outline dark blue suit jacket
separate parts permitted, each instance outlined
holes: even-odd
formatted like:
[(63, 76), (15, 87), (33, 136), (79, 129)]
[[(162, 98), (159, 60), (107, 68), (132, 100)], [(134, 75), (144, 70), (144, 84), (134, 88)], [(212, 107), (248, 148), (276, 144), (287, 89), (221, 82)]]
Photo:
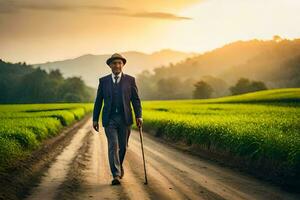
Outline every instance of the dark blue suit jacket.
[[(124, 112), (124, 117), (126, 125), (133, 125), (133, 120), (132, 109), (130, 103), (131, 101), (133, 107), (136, 118), (142, 118), (142, 111), (141, 102), (138, 93), (138, 89), (136, 84), (135, 77), (128, 75), (123, 72), (119, 83), (121, 83), (122, 97)], [(104, 127), (108, 125), (110, 112), (111, 112), (112, 102), (112, 93), (113, 81), (110, 73), (109, 75), (99, 78), (99, 83), (97, 91), (97, 95), (95, 100), (93, 114), (93, 121), (99, 121), (99, 116), (102, 106), (104, 100), (104, 105), (102, 113), (102, 126)]]

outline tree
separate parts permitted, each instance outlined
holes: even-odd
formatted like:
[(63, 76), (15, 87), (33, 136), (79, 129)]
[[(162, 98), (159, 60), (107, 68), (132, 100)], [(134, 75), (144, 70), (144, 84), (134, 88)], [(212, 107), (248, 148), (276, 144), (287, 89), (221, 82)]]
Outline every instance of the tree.
[(197, 99), (201, 99), (210, 98), (213, 91), (212, 87), (208, 84), (205, 82), (201, 80), (199, 81), (198, 82), (194, 84), (195, 88), (195, 89), (193, 93), (193, 97)]
[(274, 34), (273, 39), (275, 42), (279, 42), (283, 40), (282, 39), (279, 35), (275, 35)]
[(83, 80), (82, 81), (81, 77), (69, 77), (71, 78), (67, 78), (59, 89), (59, 95), (63, 101), (70, 102), (83, 102), (88, 100), (89, 96), (89, 94), (87, 90)]
[(62, 74), (59, 69), (52, 69), (51, 71), (50, 69), (49, 76), (50, 78), (56, 80), (60, 82), (64, 81), (63, 75)]
[(156, 85), (157, 91), (156, 95), (157, 95), (156, 99), (177, 99), (181, 96), (180, 93), (180, 88), (182, 88), (181, 80), (177, 77), (168, 77), (166, 78), (162, 78), (157, 81)]
[(40, 102), (43, 103), (47, 102), (47, 99), (53, 95), (49, 94), (47, 89), (49, 86), (49, 81), (47, 72), (39, 67), (32, 72), (33, 73), (26, 74), (26, 75), (22, 77), (22, 79), (19, 84), (18, 89), (17, 95), (19, 103), (23, 102), (27, 103), (32, 102), (32, 103), (36, 103)]
[(263, 90), (267, 89), (266, 85), (263, 82), (259, 81), (251, 81), (248, 79), (244, 78), (240, 78), (237, 83), (229, 88), (231, 92), (233, 95), (246, 93), (251, 92), (262, 90)]
[(151, 74), (149, 70), (143, 70), (142, 72), (137, 75), (136, 79), (137, 85), (138, 85), (141, 99), (150, 99), (154, 97), (155, 97), (155, 91), (156, 93), (155, 84), (157, 82), (153, 81), (153, 75)]
[(218, 97), (227, 95), (231, 92), (228, 90), (228, 86), (226, 82), (220, 78), (210, 75), (205, 75), (200, 78), (212, 87), (214, 91), (211, 97)]

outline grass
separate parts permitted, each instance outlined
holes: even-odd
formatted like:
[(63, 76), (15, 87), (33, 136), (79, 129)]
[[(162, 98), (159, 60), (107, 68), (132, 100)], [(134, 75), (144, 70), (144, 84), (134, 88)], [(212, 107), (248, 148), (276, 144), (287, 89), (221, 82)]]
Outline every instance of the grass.
[(189, 145), (198, 145), (204, 150), (213, 152), (223, 155), (228, 155), (233, 159), (239, 158), (245, 161), (252, 167), (266, 172), (266, 176), (273, 176), (280, 179), (280, 182), (293, 185), (299, 184), (300, 156), (300, 88), (291, 88), (287, 89), (276, 89), (257, 92), (220, 98), (201, 100), (184, 100), (142, 101), (144, 122), (143, 127), (146, 130), (154, 130), (158, 135), (162, 135), (166, 138), (173, 142), (182, 141)]
[[(300, 88), (291, 88), (287, 89), (276, 89), (213, 99), (199, 100), (142, 101), (144, 125), (144, 130), (154, 130), (157, 134), (165, 137), (171, 141), (182, 141), (189, 145), (198, 145), (201, 149), (219, 154), (234, 159), (241, 159), (247, 165), (265, 173), (265, 176), (276, 177), (282, 183), (294, 186), (300, 185)], [(57, 135), (63, 127), (67, 126), (80, 119), (86, 114), (92, 111), (93, 104), (26, 104), (22, 105), (0, 105), (0, 171), (11, 165), (16, 161), (30, 155), (31, 152), (39, 147), (43, 140)]]
[(92, 111), (93, 105), (89, 103), (71, 103), (69, 104), (63, 103), (57, 104), (30, 104), (0, 105), (0, 172), (15, 164), (18, 160), (23, 159), (30, 155), (32, 151), (40, 147), (40, 146), (45, 139), (55, 136), (59, 133), (64, 126), (68, 126), (80, 119)]

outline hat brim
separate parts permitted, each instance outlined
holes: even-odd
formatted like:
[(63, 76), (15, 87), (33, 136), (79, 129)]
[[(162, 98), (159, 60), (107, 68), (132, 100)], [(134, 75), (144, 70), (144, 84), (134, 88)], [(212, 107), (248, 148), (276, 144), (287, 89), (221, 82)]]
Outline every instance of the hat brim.
[(109, 65), (113, 60), (117, 59), (121, 59), (123, 62), (125, 66), (126, 62), (126, 59), (121, 57), (115, 57), (107, 59), (106, 64)]

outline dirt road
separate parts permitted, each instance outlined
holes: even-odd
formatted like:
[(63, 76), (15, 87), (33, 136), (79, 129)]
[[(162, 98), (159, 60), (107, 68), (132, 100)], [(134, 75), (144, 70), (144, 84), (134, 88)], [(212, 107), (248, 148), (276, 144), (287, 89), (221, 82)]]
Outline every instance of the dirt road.
[(103, 129), (100, 129), (100, 133), (94, 132), (91, 126), (91, 120), (89, 120), (74, 136), (70, 142), (51, 165), (38, 184), (31, 192), (27, 199), (98, 199), (170, 199), (174, 200), (179, 199), (228, 199), (232, 200), (237, 199), (300, 199), (298, 195), (289, 193), (282, 191), (278, 188), (230, 169), (222, 167), (210, 161), (193, 156), (183, 152), (161, 142), (156, 138), (144, 132), (144, 145), (148, 178), (148, 185), (144, 185), (144, 175), (141, 150), (139, 137), (139, 133), (133, 129), (129, 140), (129, 146), (125, 157), (124, 166), (125, 173), (121, 185), (111, 186), (111, 176), (108, 163), (107, 144), (106, 137)]

